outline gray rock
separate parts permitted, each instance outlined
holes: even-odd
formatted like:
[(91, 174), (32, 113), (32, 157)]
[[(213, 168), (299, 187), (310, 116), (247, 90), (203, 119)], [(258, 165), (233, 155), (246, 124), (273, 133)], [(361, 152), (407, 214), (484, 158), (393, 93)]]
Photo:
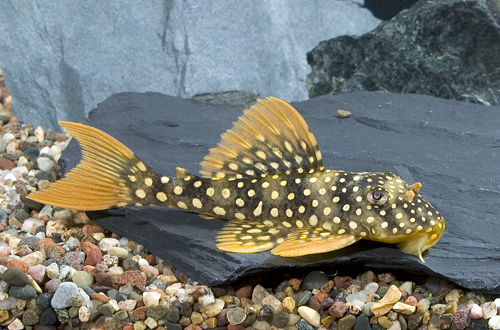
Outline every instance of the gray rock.
[(335, 0), (270, 2), (260, 0), (239, 2), (225, 1), (199, 1), (195, 4), (179, 0), (170, 1), (156, 0), (145, 3), (130, 0), (116, 4), (105, 2), (90, 5), (82, 2), (67, 3), (63, 0), (38, 3), (31, 1), (22, 5), (12, 0), (0, 2), (0, 66), (4, 71), (7, 88), (13, 97), (13, 110), (21, 120), (46, 127), (57, 128), (57, 120), (84, 121), (86, 114), (100, 102), (115, 93), (127, 91), (154, 91), (187, 98), (195, 96), (239, 104), (258, 95), (275, 95), (288, 100), (302, 100), (307, 98), (307, 91), (303, 83), (309, 70), (304, 55), (322, 40), (345, 34), (360, 35), (375, 28), (379, 22), (367, 9), (361, 7), (362, 0)]
[(36, 297), (37, 294), (35, 289), (29, 285), (24, 285), (26, 286), (11, 286), (9, 290), (9, 295), (17, 299), (26, 300), (28, 300)]
[[(431, 274), (445, 277), (466, 288), (500, 294), (500, 262), (497, 257), (498, 241), (498, 211), (500, 207), (500, 180), (497, 167), (500, 162), (500, 134), (497, 126), (500, 121), (500, 107), (489, 107), (463, 102), (444, 100), (422, 95), (405, 95), (375, 92), (359, 92), (352, 94), (324, 97), (293, 104), (303, 115), (319, 143), (326, 167), (354, 171), (391, 171), (399, 174), (408, 182), (423, 182), (421, 192), (446, 218), (446, 230), (438, 243), (424, 254), (426, 263), (422, 264), (416, 257), (401, 252), (396, 246), (364, 241), (334, 252), (300, 258), (284, 258), (273, 256), (268, 252), (255, 254), (235, 254), (222, 252), (215, 247), (214, 237), (225, 221), (203, 219), (194, 214), (177, 210), (154, 208), (122, 208), (101, 212), (89, 212), (89, 216), (107, 229), (136, 241), (170, 265), (199, 281), (213, 285), (260, 273), (285, 273), (284, 268), (357, 265), (362, 264), (372, 270), (397, 271), (410, 268), (414, 274)], [(127, 93), (113, 96), (90, 114), (90, 125), (103, 129), (124, 143), (148, 164), (165, 175), (175, 176), (175, 166), (182, 166), (194, 173), (199, 169), (198, 164), (242, 111), (154, 94)], [(67, 168), (77, 164), (80, 158), (76, 142), (72, 142), (61, 158)], [(336, 109), (347, 109), (353, 113), (349, 119), (336, 118)]]
[(0, 310), (11, 310), (15, 308), (16, 308), (16, 299), (13, 297), (9, 297), (9, 298), (2, 300), (0, 300)]
[(8, 284), (18, 286), (23, 286), (28, 284), (29, 283), (29, 279), (25, 272), (19, 268), (15, 267), (10, 267), (12, 268), (9, 268), (4, 272), (2, 276), (2, 280)]
[(51, 306), (55, 309), (60, 309), (67, 308), (72, 306), (72, 294), (78, 294), (78, 289), (77, 285), (71, 282), (64, 282), (59, 285), (54, 295), (51, 300)]
[(449, 99), (460, 100), (483, 104), (500, 104), (500, 79), (496, 71), (500, 64), (500, 18), (497, 0), (480, 0), (476, 1), (446, 0), (440, 1), (422, 0), (390, 21), (380, 24), (375, 30), (360, 37), (352, 36), (342, 36), (321, 43), (306, 56), (313, 72), (308, 75), (306, 82), (310, 97), (328, 94), (337, 94), (363, 90), (374, 91), (378, 90), (399, 93), (425, 94)]

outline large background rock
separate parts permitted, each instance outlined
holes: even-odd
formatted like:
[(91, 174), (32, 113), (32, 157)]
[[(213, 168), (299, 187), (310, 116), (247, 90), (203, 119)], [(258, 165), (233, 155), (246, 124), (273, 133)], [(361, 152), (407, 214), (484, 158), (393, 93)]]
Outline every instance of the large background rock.
[[(423, 185), (420, 193), (445, 216), (446, 229), (440, 241), (423, 255), (426, 263), (422, 264), (417, 257), (405, 254), (392, 245), (363, 241), (341, 250), (329, 253), (298, 258), (285, 258), (273, 256), (268, 252), (255, 254), (233, 254), (218, 250), (214, 243), (216, 232), (224, 224), (222, 220), (205, 220), (192, 213), (160, 208), (121, 208), (89, 215), (106, 228), (135, 240), (172, 266), (184, 272), (192, 278), (207, 284), (216, 284), (259, 273), (283, 274), (293, 268), (317, 267), (331, 274), (336, 268), (361, 267), (383, 271), (409, 271), (413, 274), (434, 274), (446, 277), (465, 287), (500, 294), (500, 265), (499, 252), (500, 182), (499, 170), (500, 158), (500, 108), (439, 99), (430, 96), (393, 94), (377, 92), (360, 92), (351, 94), (325, 97), (294, 104), (304, 117), (318, 141), (327, 168), (355, 171), (391, 171), (400, 175), (409, 183), (420, 181)], [(140, 94), (129, 93), (115, 95), (101, 104), (90, 114), (89, 123), (106, 131), (123, 142), (160, 173), (173, 176), (177, 165), (194, 172), (199, 171), (199, 163), (242, 112), (238, 110), (155, 94)], [(81, 158), (73, 141), (63, 155), (69, 168)], [(352, 117), (345, 119), (336, 118), (338, 108), (352, 111)]]
[(407, 10), (402, 12), (390, 21), (380, 24), (375, 30), (360, 37), (350, 36), (342, 36), (322, 43), (308, 54), (308, 62), (312, 68), (312, 73), (308, 75), (307, 82), (310, 97), (328, 94), (337, 94), (362, 90), (373, 91), (379, 90), (400, 93), (416, 93), (483, 104), (500, 104), (500, 2), (496, 0), (479, 0), (475, 1), (447, 0), (436, 1), (422, 0)]
[(215, 98), (227, 103), (234, 94), (225, 92), (239, 91), (245, 99), (253, 99), (258, 95), (273, 95), (288, 100), (307, 100), (307, 91), (303, 83), (309, 70), (305, 54), (322, 40), (345, 34), (362, 34), (375, 28), (379, 21), (366, 9), (361, 8), (362, 0), (218, 1), (149, 0), (103, 1), (27, 1), (5, 0), (0, 2), (0, 67), (4, 70), (8, 89), (13, 97), (14, 112), (21, 120), (37, 125), (54, 128), (58, 120), (83, 121), (90, 110), (113, 93), (128, 91), (153, 91), (188, 98), (201, 94), (215, 94)]

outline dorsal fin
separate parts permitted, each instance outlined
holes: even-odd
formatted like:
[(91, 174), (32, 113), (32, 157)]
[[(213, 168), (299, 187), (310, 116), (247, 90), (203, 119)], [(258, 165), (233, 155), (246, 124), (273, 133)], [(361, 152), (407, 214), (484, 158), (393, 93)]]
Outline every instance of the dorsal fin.
[(320, 171), (324, 169), (322, 161), (322, 157), (315, 138), (304, 119), (291, 105), (277, 98), (270, 97), (264, 100), (260, 100), (243, 114), (231, 129), (222, 134), (218, 147), (211, 149), (209, 153), (201, 163), (202, 168), (200, 172), (204, 177), (219, 178), (248, 178), (259, 177), (264, 174), (297, 173)]

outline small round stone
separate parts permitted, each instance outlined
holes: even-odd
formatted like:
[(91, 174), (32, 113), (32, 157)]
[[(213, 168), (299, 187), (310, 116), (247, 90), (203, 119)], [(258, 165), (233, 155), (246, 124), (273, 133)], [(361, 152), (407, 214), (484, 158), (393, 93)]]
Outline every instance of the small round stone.
[(340, 330), (350, 330), (354, 328), (356, 322), (356, 318), (354, 315), (350, 314), (340, 319), (337, 324), (337, 329)]
[(301, 296), (300, 296), (298, 300), (297, 305), (300, 306), (308, 304), (309, 300), (312, 296), (312, 292), (307, 290), (303, 291)]
[(37, 294), (34, 288), (29, 285), (24, 285), (26, 286), (11, 286), (9, 290), (9, 295), (17, 299), (26, 300), (28, 300), (36, 297)]
[(282, 311), (280, 312), (279, 312), (275, 315), (274, 316), (272, 323), (273, 326), (277, 328), (285, 328), (290, 318), (289, 313)]
[(359, 316), (356, 320), (356, 322), (354, 326), (354, 330), (371, 330), (371, 326), (369, 322), (369, 318), (365, 316)]
[(37, 309), (29, 309), (25, 311), (22, 317), (22, 321), (24, 325), (31, 326), (36, 324), (39, 323), (39, 316), (36, 310)]
[(41, 314), (39, 322), (43, 325), (51, 325), (56, 323), (57, 321), (57, 315), (55, 311), (51, 308), (50, 308), (48, 309), (47, 309)]
[(89, 287), (93, 285), (94, 281), (94, 276), (84, 271), (75, 271), (72, 276), (72, 280), (75, 284)]
[(318, 271), (313, 271), (308, 274), (304, 279), (302, 284), (302, 288), (305, 290), (320, 289), (324, 284), (328, 282), (328, 278), (324, 272)]
[(258, 314), (258, 319), (262, 321), (271, 322), (274, 312), (273, 308), (269, 305), (263, 305)]
[(227, 312), (227, 318), (229, 323), (233, 325), (238, 325), (240, 324), (246, 319), (247, 315), (244, 309), (239, 307), (234, 307), (236, 308), (230, 308)]
[(298, 309), (298, 314), (310, 324), (315, 327), (319, 327), (321, 324), (320, 319), (320, 314), (315, 310), (309, 307), (305, 306), (300, 306)]
[(493, 316), (488, 322), (488, 326), (493, 329), (495, 330), (499, 330), (500, 328), (500, 315), (496, 315), (498, 316)]
[(299, 330), (314, 330), (314, 327), (306, 321), (304, 319), (300, 319), (295, 325), (295, 327)]
[(346, 304), (345, 302), (341, 301), (335, 301), (332, 305), (328, 310), (329, 314), (334, 317), (337, 318), (342, 318), (345, 314), (347, 309)]
[(3, 281), (11, 285), (19, 286), (23, 286), (28, 284), (29, 283), (29, 279), (25, 272), (19, 268), (15, 267), (11, 267), (6, 270), (3, 274)]

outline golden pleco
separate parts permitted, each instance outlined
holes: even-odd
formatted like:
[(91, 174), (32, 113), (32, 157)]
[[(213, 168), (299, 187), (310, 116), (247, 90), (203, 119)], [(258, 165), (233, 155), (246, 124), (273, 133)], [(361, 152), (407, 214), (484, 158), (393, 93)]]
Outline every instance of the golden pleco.
[(224, 133), (218, 146), (212, 149), (202, 162), (201, 176), (194, 175), (184, 169), (178, 168), (176, 177), (162, 176), (134, 155), (132, 151), (111, 136), (95, 128), (76, 123), (59, 122), (65, 129), (76, 137), (82, 148), (83, 157), (79, 165), (63, 178), (46, 189), (29, 195), (29, 199), (59, 207), (83, 210), (98, 210), (127, 205), (171, 207), (196, 212), (204, 216), (220, 218), (229, 221), (216, 237), (217, 247), (221, 250), (238, 253), (255, 253), (272, 249), (273, 254), (288, 257), (327, 252), (342, 248), (362, 239), (398, 244), (403, 251), (417, 256), (423, 261), (422, 252), (434, 245), (444, 232), (444, 218), (419, 193), (421, 183), (409, 185), (394, 173), (359, 173), (329, 170), (323, 167), (322, 157), (315, 138), (305, 121), (296, 110), (284, 101), (271, 97), (264, 100), (260, 100), (243, 114), (230, 130)]

